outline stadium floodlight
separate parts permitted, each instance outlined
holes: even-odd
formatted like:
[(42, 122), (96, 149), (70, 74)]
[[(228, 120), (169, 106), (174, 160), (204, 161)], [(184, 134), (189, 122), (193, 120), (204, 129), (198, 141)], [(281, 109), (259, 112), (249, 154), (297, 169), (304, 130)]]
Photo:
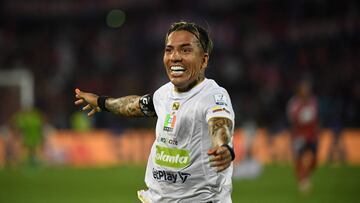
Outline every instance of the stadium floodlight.
[(29, 70), (21, 68), (22, 69), (4, 70), (0, 70), (0, 86), (16, 86), (20, 88), (20, 104), (22, 109), (29, 109), (33, 107), (34, 103), (34, 78), (32, 74)]

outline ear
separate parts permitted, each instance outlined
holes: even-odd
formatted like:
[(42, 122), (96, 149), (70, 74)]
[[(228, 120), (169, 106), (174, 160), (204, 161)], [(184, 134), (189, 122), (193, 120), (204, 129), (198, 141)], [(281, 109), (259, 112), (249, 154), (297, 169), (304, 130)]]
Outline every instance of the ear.
[(201, 69), (205, 69), (208, 65), (209, 55), (208, 53), (204, 53), (202, 62)]

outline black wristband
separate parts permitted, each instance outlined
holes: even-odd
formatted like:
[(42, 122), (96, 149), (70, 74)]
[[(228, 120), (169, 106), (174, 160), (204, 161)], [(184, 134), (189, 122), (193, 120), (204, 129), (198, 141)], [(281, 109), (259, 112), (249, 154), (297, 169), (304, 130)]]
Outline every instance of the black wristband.
[(235, 154), (233, 148), (232, 148), (227, 144), (222, 144), (224, 145), (220, 145), (226, 147), (229, 151), (231, 155), (232, 161), (235, 159)]
[(97, 100), (97, 104), (99, 108), (103, 111), (108, 111), (106, 112), (110, 111), (106, 108), (105, 103), (106, 99), (110, 97), (107, 96), (99, 96)]

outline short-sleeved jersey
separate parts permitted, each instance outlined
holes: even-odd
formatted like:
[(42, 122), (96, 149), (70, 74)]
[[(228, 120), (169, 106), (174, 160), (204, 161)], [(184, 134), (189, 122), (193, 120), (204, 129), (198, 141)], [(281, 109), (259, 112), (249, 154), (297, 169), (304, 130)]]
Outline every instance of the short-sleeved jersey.
[(308, 141), (313, 141), (315, 138), (318, 125), (318, 106), (316, 98), (312, 97), (307, 100), (304, 100), (294, 95), (289, 101), (287, 109), (288, 117), (291, 123), (292, 127), (293, 134), (296, 136), (300, 136), (304, 137)]
[(232, 185), (231, 180), (233, 168), (232, 165), (224, 171), (217, 173), (214, 168), (210, 166), (209, 159), (207, 152), (212, 146), (208, 126), (209, 119), (216, 117), (224, 117), (230, 119), (234, 123), (234, 114), (230, 98), (226, 90), (210, 79), (206, 79), (194, 87), (190, 91), (183, 93), (174, 92), (174, 85), (170, 83), (165, 84), (154, 93), (153, 100), (156, 113), (158, 117), (156, 128), (156, 139), (153, 144), (148, 161), (146, 172), (145, 181), (149, 189), (146, 191), (142, 191), (141, 196), (150, 202), (231, 202), (231, 195)]

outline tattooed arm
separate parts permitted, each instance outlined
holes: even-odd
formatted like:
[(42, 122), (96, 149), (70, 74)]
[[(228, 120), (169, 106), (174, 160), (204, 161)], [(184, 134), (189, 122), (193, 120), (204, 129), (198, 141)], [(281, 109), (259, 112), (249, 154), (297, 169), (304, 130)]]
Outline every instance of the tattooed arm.
[(212, 142), (213, 147), (220, 146), (224, 144), (228, 144), (231, 138), (232, 122), (230, 119), (221, 117), (213, 117), (215, 118), (211, 118), (208, 123), (209, 125), (209, 130)]
[(210, 162), (212, 167), (216, 167), (217, 171), (220, 172), (226, 169), (230, 166), (232, 159), (231, 154), (227, 147), (221, 145), (225, 144), (229, 144), (232, 134), (231, 134), (233, 126), (231, 120), (227, 118), (219, 117), (213, 117), (215, 118), (211, 118), (208, 122), (209, 126), (209, 133), (211, 137), (212, 144), (212, 148), (208, 150), (208, 155), (212, 155), (210, 159)]
[(141, 96), (130, 95), (132, 96), (127, 96), (119, 98), (110, 98), (106, 99), (105, 106), (109, 111), (113, 113), (121, 116), (130, 117), (141, 117), (145, 115), (141, 111), (139, 103)]
[[(105, 103), (105, 107), (111, 112), (118, 115), (128, 117), (141, 117), (146, 115), (141, 111), (140, 104), (140, 100), (141, 96), (124, 96), (126, 97), (116, 98), (110, 98), (106, 99)], [(81, 109), (84, 111), (90, 110), (90, 111), (87, 116), (92, 116), (97, 112), (101, 112), (101, 110), (98, 105), (97, 103), (98, 95), (91, 93), (83, 92), (78, 89), (75, 89), (76, 97), (79, 100), (75, 101), (76, 106), (77, 105), (86, 105)]]

